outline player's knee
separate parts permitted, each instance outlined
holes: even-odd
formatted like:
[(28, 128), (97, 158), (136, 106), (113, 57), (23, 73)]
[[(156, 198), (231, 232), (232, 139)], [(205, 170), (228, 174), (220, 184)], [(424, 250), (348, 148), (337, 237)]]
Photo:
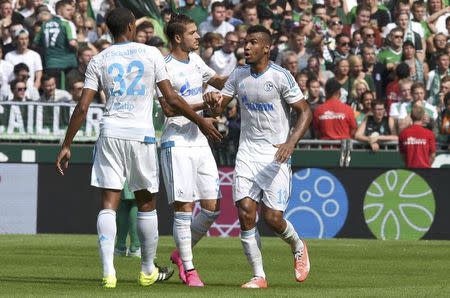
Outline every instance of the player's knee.
[(256, 212), (252, 212), (251, 210), (247, 210), (242, 208), (239, 208), (239, 218), (240, 222), (245, 224), (246, 225), (254, 224), (256, 221)]
[(279, 214), (275, 212), (265, 212), (264, 215), (264, 219), (267, 224), (274, 230), (279, 230), (279, 226), (281, 225), (282, 221), (282, 216)]

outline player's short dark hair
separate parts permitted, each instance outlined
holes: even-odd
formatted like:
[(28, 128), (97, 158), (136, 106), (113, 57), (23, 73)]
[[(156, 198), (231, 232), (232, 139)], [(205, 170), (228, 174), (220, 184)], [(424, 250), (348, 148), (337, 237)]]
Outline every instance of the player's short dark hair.
[(337, 94), (337, 92), (339, 92), (341, 88), (341, 84), (334, 78), (328, 79), (325, 85), (325, 89), (326, 97), (329, 98), (330, 98)]
[(262, 33), (264, 37), (265, 35), (266, 42), (270, 45), (272, 42), (272, 37), (271, 33), (267, 28), (262, 25), (255, 25), (253, 26), (252, 26), (247, 29), (247, 35), (248, 35), (256, 33)]
[(126, 32), (128, 25), (134, 22), (135, 18), (133, 14), (130, 10), (126, 8), (118, 7), (109, 12), (106, 17), (106, 23), (109, 30), (113, 37), (117, 37)]
[(166, 34), (168, 38), (171, 42), (174, 41), (176, 35), (182, 35), (185, 33), (186, 29), (186, 25), (190, 24), (191, 23), (195, 23), (193, 19), (190, 17), (186, 15), (182, 14), (176, 14), (174, 15), (173, 15), (166, 28)]

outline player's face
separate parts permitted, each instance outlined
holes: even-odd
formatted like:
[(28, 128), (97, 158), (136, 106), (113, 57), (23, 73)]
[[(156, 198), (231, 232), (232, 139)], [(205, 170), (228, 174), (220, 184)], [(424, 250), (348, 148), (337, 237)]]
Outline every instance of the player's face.
[(190, 23), (185, 26), (185, 31), (182, 38), (181, 43), (181, 47), (187, 52), (196, 51), (199, 47), (199, 43), (200, 37), (197, 31), (197, 27), (195, 23)]
[(247, 36), (245, 40), (244, 55), (247, 64), (254, 64), (262, 60), (264, 56), (268, 54), (270, 45), (268, 45), (263, 36), (263, 33), (252, 33)]

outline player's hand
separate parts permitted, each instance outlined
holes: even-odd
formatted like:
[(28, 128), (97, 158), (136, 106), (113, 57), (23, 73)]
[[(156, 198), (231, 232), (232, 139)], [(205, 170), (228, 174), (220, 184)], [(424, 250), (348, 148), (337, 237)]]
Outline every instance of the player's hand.
[(216, 107), (218, 103), (222, 101), (222, 94), (219, 92), (209, 92), (205, 94), (204, 93), (203, 98), (204, 102), (211, 108), (215, 108)]
[(284, 144), (274, 144), (273, 146), (279, 149), (277, 151), (275, 154), (275, 160), (279, 163), (283, 163), (287, 162), (290, 157), (294, 151), (294, 146), (292, 146), (286, 143), (282, 143)]
[(56, 168), (57, 172), (64, 176), (63, 166), (65, 170), (66, 169), (68, 168), (68, 164), (71, 157), (71, 152), (69, 147), (62, 147), (60, 151), (57, 156), (56, 161)]
[(223, 136), (220, 133), (215, 127), (214, 125), (217, 121), (216, 119), (212, 118), (202, 118), (202, 121), (198, 124), (199, 128), (202, 132), (207, 138), (208, 140), (216, 142), (220, 142), (221, 141)]

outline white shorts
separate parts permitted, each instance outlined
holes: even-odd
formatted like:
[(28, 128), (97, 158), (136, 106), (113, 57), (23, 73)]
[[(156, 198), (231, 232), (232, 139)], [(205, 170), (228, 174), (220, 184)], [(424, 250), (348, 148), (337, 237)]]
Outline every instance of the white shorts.
[(197, 200), (212, 199), (217, 199), (220, 197), (219, 184), (219, 176), (215, 160), (209, 147), (169, 147), (161, 149), (161, 166), (169, 204), (176, 202), (192, 202)]
[(145, 189), (152, 193), (158, 192), (159, 188), (159, 172), (156, 147), (156, 144), (147, 143), (136, 141), (126, 140), (104, 137), (99, 137), (96, 143), (94, 151), (94, 160), (91, 179), (91, 185), (102, 188), (122, 190), (126, 179), (128, 183), (129, 190), (133, 192), (139, 190)]
[(286, 163), (280, 164), (276, 162), (262, 163), (250, 161), (236, 160), (235, 170), (233, 184), (233, 198), (235, 203), (242, 199), (248, 197), (259, 203), (261, 200), (268, 207), (275, 210), (285, 211), (289, 202), (291, 186), (291, 171), (290, 164)]

